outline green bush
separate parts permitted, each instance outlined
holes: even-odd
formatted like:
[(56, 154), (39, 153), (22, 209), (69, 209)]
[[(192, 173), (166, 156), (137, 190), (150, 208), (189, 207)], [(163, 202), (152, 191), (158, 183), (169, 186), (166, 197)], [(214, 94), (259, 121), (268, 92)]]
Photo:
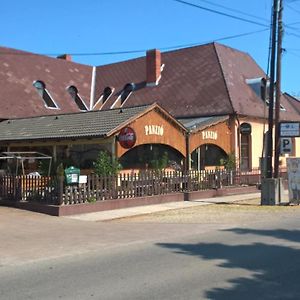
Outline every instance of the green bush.
[(96, 202), (96, 198), (95, 197), (91, 197), (87, 199), (87, 202), (90, 203), (95, 203)]
[(167, 151), (166, 153), (165, 151), (161, 158), (160, 156), (159, 158), (159, 152), (154, 150), (154, 156), (152, 160), (150, 162), (150, 167), (154, 169), (155, 170), (161, 170), (167, 167), (169, 162), (168, 155)]
[(234, 153), (229, 153), (227, 158), (225, 159), (221, 159), (220, 161), (220, 165), (225, 167), (226, 170), (235, 170), (236, 166), (236, 158)]
[(94, 170), (97, 175), (102, 176), (106, 176), (115, 175), (120, 171), (122, 167), (117, 159), (112, 159), (112, 158), (108, 153), (104, 151), (100, 151), (97, 159), (95, 163), (94, 164)]

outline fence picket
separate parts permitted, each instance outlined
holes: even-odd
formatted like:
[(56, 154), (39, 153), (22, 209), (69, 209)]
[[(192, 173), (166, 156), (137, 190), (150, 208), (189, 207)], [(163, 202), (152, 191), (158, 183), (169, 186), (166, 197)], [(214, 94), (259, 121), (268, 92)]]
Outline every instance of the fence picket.
[[(47, 204), (65, 205), (85, 203), (94, 199), (98, 201), (105, 200), (148, 196), (179, 192), (190, 191), (205, 190), (214, 188), (216, 189), (228, 186), (247, 184), (255, 184), (260, 183), (260, 170), (256, 169), (248, 172), (243, 172), (239, 170), (208, 170), (181, 172), (179, 171), (141, 171), (138, 173), (119, 174), (118, 176), (98, 176), (94, 174), (87, 176), (87, 183), (78, 185), (67, 186), (64, 177), (55, 177), (14, 176), (4, 175), (0, 177), (0, 199), (5, 199), (13, 201), (36, 201)], [(279, 174), (286, 177), (286, 168)]]

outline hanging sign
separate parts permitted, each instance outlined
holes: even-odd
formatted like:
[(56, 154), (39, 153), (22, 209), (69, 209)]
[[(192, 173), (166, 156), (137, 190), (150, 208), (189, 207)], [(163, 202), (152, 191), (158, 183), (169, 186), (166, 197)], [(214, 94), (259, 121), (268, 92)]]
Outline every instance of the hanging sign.
[(280, 125), (280, 136), (283, 137), (299, 137), (300, 135), (300, 122), (281, 122)]
[(288, 158), (287, 161), (288, 181), (289, 198), (290, 202), (299, 204), (300, 202), (300, 158)]
[(240, 126), (240, 132), (241, 134), (250, 135), (251, 133), (251, 124), (247, 123), (242, 123)]
[(128, 149), (132, 148), (135, 144), (136, 140), (136, 135), (134, 130), (130, 127), (124, 127), (120, 132), (117, 139), (118, 139), (119, 143), (123, 148)]

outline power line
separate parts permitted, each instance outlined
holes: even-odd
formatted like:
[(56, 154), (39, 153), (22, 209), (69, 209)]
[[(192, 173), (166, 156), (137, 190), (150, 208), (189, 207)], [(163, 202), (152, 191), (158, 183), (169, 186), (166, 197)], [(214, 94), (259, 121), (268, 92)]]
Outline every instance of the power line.
[(254, 21), (236, 16), (230, 14), (224, 13), (220, 11), (211, 9), (198, 5), (188, 2), (181, 0), (172, 0), (176, 2), (177, 2), (193, 7), (207, 11), (224, 16), (238, 20), (249, 23), (265, 27), (269, 26), (268, 25)]
[(287, 7), (292, 10), (292, 11), (297, 13), (300, 14), (300, 11), (296, 9), (288, 4), (286, 4), (286, 8)]
[(298, 22), (294, 22), (287, 25), (293, 25), (300, 24), (299, 20)]
[(218, 4), (205, 0), (197, 0), (208, 4), (209, 4), (213, 6), (219, 7), (229, 11), (234, 12), (247, 16), (260, 20), (268, 22), (269, 21), (265, 19), (252, 14), (246, 13), (243, 11), (235, 9), (222, 5)]
[(269, 28), (265, 29), (250, 32), (224, 37), (218, 39), (210, 40), (199, 43), (188, 44), (175, 46), (176, 47), (169, 47), (159, 48), (162, 50), (167, 50), (179, 48), (182, 48), (190, 46), (195, 46), (203, 44), (207, 44), (208, 43), (222, 41), (236, 38), (240, 37), (247, 36), (258, 33), (264, 32), (269, 30)]
[[(202, 9), (207, 11), (225, 16), (236, 19), (242, 21), (258, 25), (262, 26), (267, 27), (267, 25), (253, 21), (250, 20), (225, 13), (224, 13), (220, 11), (214, 10), (198, 5), (188, 2), (181, 0), (173, 0), (173, 1), (181, 3), (187, 5), (197, 8)], [(293, 30), (298, 31), (298, 30), (290, 26), (292, 25), (299, 24), (300, 22), (294, 22), (296, 23), (286, 24), (285, 26), (290, 29)], [(291, 33), (286, 31), (286, 34), (294, 36), (298, 38), (300, 38), (300, 35), (298, 35), (295, 33)], [(209, 1), (203, 0), (198, 0), (200, 1), (204, 1), (208, 3), (209, 3)], [(218, 5), (218, 6), (222, 7), (219, 5)], [(228, 9), (230, 8), (225, 8)]]
[[(195, 46), (204, 44), (208, 43), (222, 41), (237, 38), (251, 35), (269, 30), (270, 29), (260, 29), (262, 30), (258, 30), (250, 32), (233, 35), (219, 38), (217, 39), (200, 42), (195, 43), (183, 44), (171, 46), (164, 47), (158, 48), (161, 50), (167, 50), (176, 49)], [(98, 56), (111, 55), (132, 54), (143, 53), (150, 49), (139, 49), (137, 50), (114, 51), (106, 52), (82, 53), (68, 53), (69, 55), (76, 56)], [(8, 52), (0, 51), (0, 55), (35, 55), (35, 53), (25, 52)], [(62, 54), (60, 53), (43, 53), (45, 54), (40, 54), (38, 55), (53, 56), (58, 56)]]
[(300, 38), (300, 35), (294, 33), (288, 32), (286, 32), (287, 35), (294, 36), (298, 38)]
[(300, 29), (297, 27), (291, 26), (287, 24), (284, 24), (285, 27), (292, 30), (297, 31), (299, 31)]
[(300, 51), (300, 48), (284, 48), (288, 51), (290, 50), (293, 51)]
[(292, 55), (300, 59), (300, 55), (297, 54), (292, 52), (290, 49), (287, 49), (287, 53)]

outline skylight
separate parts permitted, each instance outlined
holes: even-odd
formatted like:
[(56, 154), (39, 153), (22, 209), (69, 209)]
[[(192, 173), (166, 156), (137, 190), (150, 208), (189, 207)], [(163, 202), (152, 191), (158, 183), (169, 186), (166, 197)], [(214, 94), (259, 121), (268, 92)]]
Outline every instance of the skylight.
[(95, 104), (93, 108), (94, 109), (98, 109), (100, 110), (104, 103), (110, 98), (114, 91), (114, 88), (108, 86), (104, 88), (103, 92), (98, 100)]
[(89, 110), (88, 109), (84, 102), (81, 98), (76, 87), (74, 86), (69, 86), (67, 89), (72, 98), (75, 102), (80, 110), (85, 111)]
[(130, 95), (133, 91), (135, 87), (134, 83), (129, 83), (124, 86), (123, 91), (121, 95), (121, 105), (123, 105), (125, 101), (129, 98)]
[(45, 107), (49, 108), (50, 109), (59, 109), (59, 108), (55, 102), (50, 95), (46, 88), (45, 82), (38, 80), (34, 82), (33, 81), (33, 85), (36, 89), (39, 95), (40, 95), (44, 102)]
[(120, 95), (111, 107), (111, 108), (115, 108), (122, 107), (132, 93), (135, 89), (135, 84), (133, 83), (129, 83), (125, 85)]

